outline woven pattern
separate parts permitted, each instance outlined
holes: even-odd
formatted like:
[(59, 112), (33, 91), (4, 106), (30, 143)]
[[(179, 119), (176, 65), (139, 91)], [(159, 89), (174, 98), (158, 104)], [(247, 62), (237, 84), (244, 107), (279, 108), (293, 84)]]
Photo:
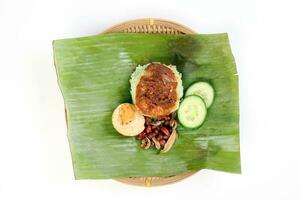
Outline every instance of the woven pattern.
[(137, 25), (135, 26), (130, 26), (126, 29), (124, 29), (124, 32), (133, 33), (153, 33), (170, 34), (185, 34), (173, 28), (168, 26), (158, 25)]
[(115, 32), (138, 33), (145, 33), (164, 34), (194, 34), (195, 32), (188, 28), (182, 25), (177, 24), (177, 23), (164, 20), (154, 19), (142, 19), (140, 20), (134, 20), (130, 21), (114, 26), (111, 28), (105, 31), (104, 33)]
[[(138, 20), (134, 20), (122, 23), (118, 25), (111, 27), (103, 33), (123, 32), (130, 33), (143, 33), (164, 34), (170, 34), (174, 35), (179, 34), (195, 34), (195, 32), (188, 28), (182, 25), (170, 21), (158, 19), (142, 19)], [(165, 177), (126, 177), (118, 179), (117, 180), (124, 183), (134, 185), (151, 187), (149, 186), (158, 186), (177, 182), (190, 176), (198, 171), (190, 171), (192, 172), (187, 172), (183, 174)]]

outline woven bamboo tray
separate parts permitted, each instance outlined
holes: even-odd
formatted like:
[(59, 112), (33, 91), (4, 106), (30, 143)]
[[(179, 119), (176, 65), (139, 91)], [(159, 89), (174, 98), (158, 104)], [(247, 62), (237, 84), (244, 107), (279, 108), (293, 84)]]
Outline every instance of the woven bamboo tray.
[[(110, 28), (103, 32), (104, 33), (122, 32), (129, 33), (137, 33), (170, 34), (176, 35), (179, 34), (195, 34), (195, 32), (188, 28), (184, 26), (177, 23), (166, 20), (158, 19), (153, 19), (140, 19), (128, 21), (117, 25)], [(150, 187), (151, 186), (156, 186), (168, 184), (177, 182), (192, 175), (198, 171), (190, 171), (183, 174), (165, 177), (128, 177), (116, 179), (116, 180), (127, 184)]]

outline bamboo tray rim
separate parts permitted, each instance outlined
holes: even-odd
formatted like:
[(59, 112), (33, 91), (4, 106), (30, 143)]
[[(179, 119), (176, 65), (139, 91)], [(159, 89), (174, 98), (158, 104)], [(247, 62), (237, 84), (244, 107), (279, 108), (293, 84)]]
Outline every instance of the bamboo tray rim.
[[(136, 26), (140, 25), (141, 26), (164, 26), (176, 29), (182, 33), (183, 34), (196, 34), (196, 32), (184, 25), (178, 23), (171, 20), (162, 19), (156, 18), (142, 18), (140, 19), (135, 19), (119, 23), (108, 28), (104, 31), (103, 30), (102, 34), (108, 33), (119, 32), (124, 32), (127, 28)], [(148, 32), (143, 32), (146, 33)]]

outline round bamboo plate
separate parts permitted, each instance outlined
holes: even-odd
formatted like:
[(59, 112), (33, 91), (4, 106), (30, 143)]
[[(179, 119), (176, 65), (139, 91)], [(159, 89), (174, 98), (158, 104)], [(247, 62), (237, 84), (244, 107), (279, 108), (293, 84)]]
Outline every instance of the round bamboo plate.
[(170, 34), (195, 34), (195, 32), (189, 28), (180, 24), (170, 21), (166, 20), (149, 18), (150, 19), (142, 19), (132, 20), (125, 22), (121, 23), (110, 28), (103, 32), (104, 33), (122, 32), (129, 33), (149, 33)]
[[(155, 19), (149, 18), (151, 19), (140, 19), (128, 21), (114, 26), (110, 28), (103, 32), (104, 33), (124, 32), (127, 33), (137, 33), (170, 34), (174, 35), (181, 34), (195, 34), (195, 32), (189, 28), (177, 23), (166, 20), (159, 19)], [(127, 177), (116, 179), (116, 180), (127, 184), (150, 187), (151, 186), (156, 186), (168, 184), (177, 182), (186, 178), (192, 175), (198, 171), (190, 171), (185, 173), (178, 175), (163, 177)]]

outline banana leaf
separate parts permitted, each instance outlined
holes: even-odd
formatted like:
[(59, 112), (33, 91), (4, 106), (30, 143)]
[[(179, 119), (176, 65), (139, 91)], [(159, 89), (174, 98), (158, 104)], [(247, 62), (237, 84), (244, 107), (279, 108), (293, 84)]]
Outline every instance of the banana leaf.
[[(58, 78), (58, 82), (64, 98), (67, 114), (68, 136), (72, 157), (75, 179), (103, 179), (136, 176), (170, 176), (193, 170), (210, 169), (236, 173), (240, 173), (239, 126), (238, 85), (238, 78), (234, 58), (231, 51), (227, 34), (172, 35), (134, 34), (116, 33), (69, 39), (57, 40), (53, 42), (55, 64)], [(131, 102), (129, 79), (131, 74), (139, 64), (142, 65), (151, 62), (158, 62), (176, 65), (178, 70), (182, 75), (183, 85), (185, 89), (195, 81), (203, 80), (212, 83), (216, 93), (214, 102), (208, 111), (207, 117), (204, 123), (200, 128), (193, 130), (187, 129), (179, 125), (178, 129), (179, 137), (172, 149), (167, 154), (159, 154), (155, 149), (145, 150), (140, 148), (140, 143), (135, 137), (124, 137), (117, 133), (112, 125), (111, 118), (113, 110), (120, 104), (126, 102)]]

